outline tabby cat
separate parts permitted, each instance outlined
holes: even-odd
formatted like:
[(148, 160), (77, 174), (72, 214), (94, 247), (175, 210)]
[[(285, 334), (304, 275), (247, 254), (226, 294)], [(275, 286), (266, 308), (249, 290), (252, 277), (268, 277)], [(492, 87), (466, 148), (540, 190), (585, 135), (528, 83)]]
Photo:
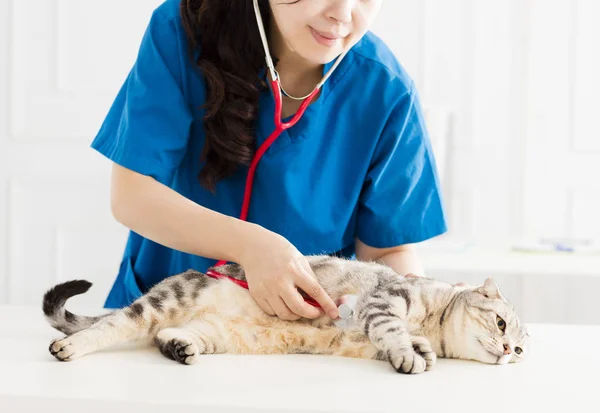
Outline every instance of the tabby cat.
[[(489, 277), (482, 286), (455, 286), (428, 278), (403, 278), (385, 265), (322, 255), (307, 257), (318, 280), (334, 301), (346, 295), (356, 295), (356, 303), (350, 327), (341, 329), (327, 316), (312, 320), (285, 321), (262, 312), (247, 290), (226, 279), (215, 279), (194, 270), (166, 278), (129, 306), (97, 317), (76, 316), (64, 308), (68, 298), (87, 291), (92, 284), (79, 279), (54, 286), (44, 295), (43, 310), (50, 324), (67, 335), (51, 343), (49, 350), (58, 360), (69, 361), (113, 345), (134, 341), (155, 344), (165, 356), (184, 364), (193, 364), (204, 354), (224, 353), (243, 354), (322, 354), (382, 360), (388, 361), (397, 372), (415, 374), (433, 368), (437, 357), (467, 359), (492, 364), (503, 364), (522, 361), (527, 353), (529, 336), (510, 303), (504, 298), (495, 282)], [(244, 279), (244, 270), (237, 263), (218, 267), (218, 271), (234, 278)]]

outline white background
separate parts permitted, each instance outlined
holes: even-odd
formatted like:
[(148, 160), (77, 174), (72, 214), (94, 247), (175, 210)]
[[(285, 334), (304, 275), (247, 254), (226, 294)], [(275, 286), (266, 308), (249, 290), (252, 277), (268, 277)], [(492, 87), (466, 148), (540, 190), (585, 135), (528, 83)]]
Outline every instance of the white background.
[[(386, 0), (374, 29), (390, 46), (418, 84), (440, 161), (451, 231), (440, 246), (423, 254), (429, 273), (446, 279), (479, 282), (492, 273), (527, 321), (578, 323), (595, 323), (600, 306), (594, 296), (600, 287), (600, 266), (598, 258), (570, 256), (524, 256), (508, 252), (513, 242), (544, 237), (573, 237), (600, 240), (600, 125), (599, 121), (600, 69), (600, 1), (594, 0)], [(96, 284), (86, 298), (99, 307), (115, 277), (127, 231), (112, 219), (109, 208), (109, 162), (88, 147), (135, 58), (148, 18), (160, 0), (0, 0), (0, 303), (39, 305), (44, 290), (59, 280), (87, 278)]]

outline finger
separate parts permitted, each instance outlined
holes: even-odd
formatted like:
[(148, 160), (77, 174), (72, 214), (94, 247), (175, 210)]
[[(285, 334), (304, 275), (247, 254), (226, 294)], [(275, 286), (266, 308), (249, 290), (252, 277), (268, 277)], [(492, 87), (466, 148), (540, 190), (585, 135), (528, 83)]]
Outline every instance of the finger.
[(276, 313), (272, 308), (268, 301), (267, 300), (263, 298), (259, 298), (257, 301), (258, 305), (262, 308), (263, 311), (269, 315), (274, 316), (276, 315)]
[(295, 280), (296, 285), (312, 298), (318, 302), (323, 310), (333, 319), (337, 318), (339, 313), (337, 307), (334, 302), (318, 282), (312, 273), (312, 270), (310, 273), (305, 269)]
[(288, 308), (292, 311), (297, 315), (307, 318), (312, 319), (316, 318), (322, 315), (321, 311), (314, 307), (304, 301), (304, 299), (298, 291), (292, 284), (288, 288), (284, 288), (281, 292), (281, 296)]
[(268, 302), (263, 291), (261, 290), (256, 290), (253, 286), (249, 286), (249, 291), (251, 296), (259, 307), (268, 315), (275, 316), (275, 311), (271, 307)]
[(418, 278), (420, 277), (412, 273), (409, 273), (404, 276), (406, 278)]
[(275, 312), (279, 318), (289, 321), (295, 321), (301, 318), (299, 315), (293, 313), (287, 306), (281, 297), (277, 296), (269, 297), (268, 301), (271, 307)]

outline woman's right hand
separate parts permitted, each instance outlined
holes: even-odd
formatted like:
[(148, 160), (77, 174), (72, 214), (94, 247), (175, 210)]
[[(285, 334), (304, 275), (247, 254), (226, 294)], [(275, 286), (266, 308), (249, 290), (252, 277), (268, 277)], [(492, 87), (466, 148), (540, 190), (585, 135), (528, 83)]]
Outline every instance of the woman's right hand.
[(275, 315), (284, 320), (297, 320), (303, 317), (313, 319), (323, 314), (320, 310), (305, 302), (297, 288), (300, 288), (320, 304), (321, 308), (333, 319), (338, 318), (338, 310), (334, 302), (318, 282), (306, 258), (288, 241), (282, 236), (257, 225), (255, 225), (242, 247), (243, 251), (238, 262), (243, 267), (251, 295), (257, 303), (267, 314)]

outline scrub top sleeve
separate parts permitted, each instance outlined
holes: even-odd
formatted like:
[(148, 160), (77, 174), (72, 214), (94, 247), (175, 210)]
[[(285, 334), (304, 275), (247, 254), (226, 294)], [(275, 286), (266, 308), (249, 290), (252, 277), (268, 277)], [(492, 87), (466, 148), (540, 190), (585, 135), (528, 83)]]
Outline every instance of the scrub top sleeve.
[(393, 110), (375, 149), (359, 201), (357, 216), (357, 238), (373, 248), (388, 248), (404, 244), (420, 242), (441, 234), (447, 231), (446, 218), (436, 166), (417, 92), (414, 88), (404, 94)]
[(182, 46), (181, 29), (159, 12), (155, 11), (143, 36), (136, 61), (113, 103), (97, 135), (92, 143), (92, 147), (116, 163), (142, 174), (150, 176), (164, 183), (172, 178), (174, 172), (185, 154), (192, 117), (190, 108), (183, 94), (182, 61), (188, 54)]

